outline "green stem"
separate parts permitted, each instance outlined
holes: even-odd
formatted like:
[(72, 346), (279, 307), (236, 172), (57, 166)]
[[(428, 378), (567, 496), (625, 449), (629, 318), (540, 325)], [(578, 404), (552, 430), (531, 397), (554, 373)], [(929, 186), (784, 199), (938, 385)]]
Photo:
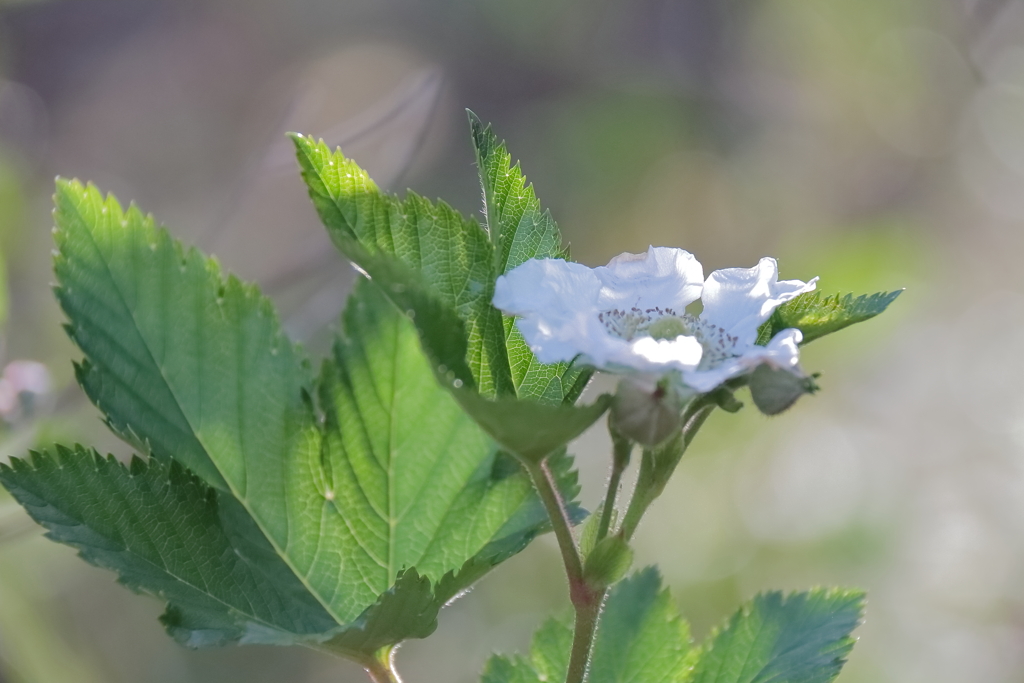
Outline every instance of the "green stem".
[(627, 541), (631, 539), (648, 508), (663, 491), (670, 476), (696, 434), (717, 405), (710, 399), (698, 399), (688, 408), (683, 417), (683, 428), (680, 436), (681, 442), (677, 450), (671, 453), (671, 457), (666, 462), (658, 462), (655, 449), (644, 449), (641, 465), (634, 493), (619, 531)]
[(631, 441), (615, 432), (614, 427), (609, 423), (614, 449), (611, 475), (602, 509), (602, 513), (597, 532), (596, 541), (600, 541), (607, 536), (621, 480), (624, 470), (628, 466), (633, 445)]
[(572, 533), (572, 523), (546, 460), (535, 463), (526, 463), (526, 467), (550, 519), (562, 557), (570, 584), (583, 581), (582, 561)]
[(401, 680), (392, 665), (391, 657), (393, 650), (392, 648), (383, 648), (375, 656), (361, 662), (373, 683), (401, 683)]
[(593, 594), (592, 599), (586, 605), (576, 606), (573, 642), (566, 676), (565, 683), (581, 683), (585, 680), (590, 659), (591, 651), (600, 613), (601, 605), (604, 598), (604, 590)]
[(582, 683), (585, 677), (604, 592), (590, 587), (584, 579), (582, 559), (572, 533), (572, 523), (546, 460), (537, 463), (525, 462), (526, 467), (550, 518), (563, 560), (569, 584), (570, 597), (575, 613), (574, 635), (569, 665), (564, 683)]

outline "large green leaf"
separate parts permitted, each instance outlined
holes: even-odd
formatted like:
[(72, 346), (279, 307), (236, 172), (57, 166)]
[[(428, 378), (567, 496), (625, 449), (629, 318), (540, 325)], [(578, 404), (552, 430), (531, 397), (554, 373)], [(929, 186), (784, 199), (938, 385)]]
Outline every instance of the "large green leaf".
[[(691, 646), (688, 624), (678, 615), (667, 589), (662, 589), (660, 576), (654, 567), (643, 570), (617, 584), (609, 594), (594, 641), (588, 683), (623, 683), (637, 681), (648, 683), (682, 683), (692, 669), (696, 652)], [(572, 636), (570, 625), (563, 621), (549, 620), (535, 633), (529, 658), (496, 656), (487, 663), (482, 679), (482, 683), (535, 683), (563, 680), (567, 669)]]
[[(471, 111), (469, 116), (483, 194), (486, 226), (495, 247), (495, 273), (500, 275), (533, 258), (569, 258), (568, 249), (563, 249), (561, 235), (549, 212), (542, 209), (532, 185), (528, 185), (518, 164), (514, 165), (504, 142), (499, 140)], [(590, 377), (590, 372), (576, 367), (570, 363), (540, 364), (515, 326), (513, 316), (503, 316), (510, 370), (518, 395), (554, 403), (575, 401)]]
[(778, 591), (760, 595), (734, 615), (723, 628), (712, 635), (704, 647), (692, 683), (828, 683), (838, 675), (854, 643), (850, 635), (861, 619), (865, 595), (858, 591), (817, 589), (809, 592), (784, 595)]
[(854, 324), (865, 321), (881, 313), (901, 294), (903, 290), (856, 296), (852, 294), (840, 294), (826, 295), (817, 291), (803, 294), (777, 308), (769, 319), (760, 327), (758, 343), (765, 344), (776, 334), (784, 329), (795, 328), (802, 330), (804, 344)]
[[(194, 250), (185, 251), (135, 208), (123, 213), (117, 202), (77, 183), (60, 181), (57, 194), (57, 295), (69, 319), (68, 332), (87, 355), (78, 376), (113, 428), (160, 461), (179, 461), (244, 511), (276, 557), (340, 628), (330, 632), (332, 648), (342, 652), (429, 634), (441, 605), (547, 527), (543, 509), (524, 475), (435, 380), (436, 368), (424, 357), (415, 325), (372, 284), (360, 283), (345, 313), (344, 333), (315, 383), (301, 351), (283, 335), (271, 304), (253, 287), (222, 277), (218, 266)], [(575, 477), (563, 452), (555, 457), (564, 495), (571, 500), (576, 494)], [(322, 421), (313, 399), (319, 398), (324, 415)], [(159, 594), (160, 587), (141, 586)]]
[[(363, 265), (363, 253), (393, 256), (419, 274), (425, 284), (464, 321), (467, 338), (467, 362), (472, 370), (479, 391), (486, 396), (514, 394), (504, 342), (504, 329), (500, 312), (491, 305), (494, 287), (494, 250), (484, 231), (475, 220), (467, 219), (443, 202), (433, 203), (410, 192), (403, 200), (382, 192), (363, 169), (339, 152), (333, 153), (325, 143), (295, 134), (294, 140), (303, 177), (320, 216), (339, 249), (359, 265)], [(354, 239), (363, 249), (357, 252), (349, 248)]]
[[(388, 586), (402, 567), (413, 567), (436, 582), (491, 544), (515, 533), (504, 525), (534, 494), (523, 473), (502, 477), (494, 473), (498, 450), (484, 432), (462, 411), (452, 396), (438, 385), (420, 350), (416, 329), (370, 282), (362, 281), (345, 313), (345, 337), (336, 345), (334, 362), (325, 363), (319, 393), (326, 416), (323, 483), (319, 489), (320, 502), (342, 523), (318, 531), (342, 544), (341, 554), (347, 561), (339, 570), (338, 581), (347, 588), (345, 598), (363, 606)], [(324, 555), (325, 568), (338, 564), (337, 559)], [(542, 521), (539, 513), (532, 521), (534, 529)]]

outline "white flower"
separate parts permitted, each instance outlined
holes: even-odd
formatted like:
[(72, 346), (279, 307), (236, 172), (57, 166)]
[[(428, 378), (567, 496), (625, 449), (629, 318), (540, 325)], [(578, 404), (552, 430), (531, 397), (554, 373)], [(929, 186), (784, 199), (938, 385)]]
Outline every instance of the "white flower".
[[(700, 393), (710, 391), (726, 380), (747, 373), (764, 363), (799, 374), (798, 361), (801, 333), (795, 329), (781, 331), (765, 346), (756, 346), (758, 328), (779, 305), (815, 288), (816, 281), (779, 281), (776, 260), (763, 257), (756, 267), (716, 270), (704, 281), (702, 265), (685, 250), (653, 246), (644, 254), (620, 254), (604, 267), (592, 268), (558, 259), (529, 260), (498, 279), (493, 302), (496, 307), (519, 318), (516, 324), (539, 361), (547, 364), (576, 358), (601, 370), (662, 376), (676, 371), (688, 387)], [(687, 306), (701, 298), (704, 309), (698, 318), (684, 312)]]

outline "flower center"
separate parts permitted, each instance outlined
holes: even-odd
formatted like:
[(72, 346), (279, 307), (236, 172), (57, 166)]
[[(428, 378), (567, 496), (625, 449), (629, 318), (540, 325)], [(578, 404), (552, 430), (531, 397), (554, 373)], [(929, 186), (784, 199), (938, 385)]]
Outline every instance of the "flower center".
[(672, 316), (666, 316), (654, 321), (648, 326), (647, 331), (652, 338), (657, 339), (673, 340), (679, 336), (688, 334), (689, 330), (684, 321), (679, 318)]
[(688, 323), (692, 316), (678, 314), (672, 309), (652, 308), (644, 310), (635, 307), (629, 310), (614, 309), (600, 313), (598, 317), (611, 334), (627, 341), (631, 341), (637, 337), (650, 336), (656, 339), (674, 339), (680, 335), (693, 334)]
[(669, 308), (640, 309), (635, 307), (629, 310), (612, 309), (599, 314), (599, 319), (611, 334), (627, 341), (631, 341), (639, 337), (649, 336), (658, 340), (673, 340), (681, 335), (694, 336), (704, 349), (699, 368), (708, 369), (716, 366), (727, 359), (739, 356), (743, 353), (738, 337), (727, 334), (725, 329), (686, 313), (680, 314)]

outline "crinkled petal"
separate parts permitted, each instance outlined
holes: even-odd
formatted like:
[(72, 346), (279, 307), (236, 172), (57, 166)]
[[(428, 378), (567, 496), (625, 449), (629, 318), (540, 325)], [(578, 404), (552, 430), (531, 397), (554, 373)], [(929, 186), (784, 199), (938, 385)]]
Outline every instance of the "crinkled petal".
[(538, 317), (553, 321), (567, 320), (582, 312), (596, 310), (597, 300), (603, 285), (592, 269), (584, 265), (559, 259), (531, 259), (496, 279), (493, 301), (494, 306), (511, 315)]
[[(569, 362), (581, 354), (585, 363), (601, 368), (607, 366), (612, 358), (628, 359), (630, 342), (611, 335), (593, 313), (578, 312), (563, 319), (554, 319), (549, 316), (542, 317), (533, 315), (520, 317), (516, 324), (533, 353), (541, 363)], [(628, 362), (622, 364), (628, 367)]]
[(816, 289), (817, 276), (807, 283), (798, 280), (778, 281), (778, 269), (776, 259), (764, 257), (755, 268), (733, 268), (716, 270), (705, 281), (701, 299), (704, 307), (700, 318), (722, 328), (729, 334), (739, 338), (742, 342), (752, 344), (756, 338), (758, 328), (778, 306), (804, 293)]
[(802, 333), (797, 329), (791, 328), (778, 332), (766, 346), (751, 345), (741, 356), (731, 358), (709, 369), (704, 370), (696, 369), (683, 372), (683, 379), (686, 384), (701, 393), (710, 391), (731, 378), (745, 374), (765, 362), (778, 369), (783, 369), (800, 374), (798, 366), (799, 356), (799, 343), (802, 339)]
[[(703, 283), (703, 269), (692, 255), (681, 249), (651, 247), (646, 254), (622, 254), (607, 265), (595, 269), (558, 259), (530, 260), (497, 279), (493, 304), (508, 314), (519, 316), (517, 327), (541, 363), (565, 362), (582, 355), (582, 361), (597, 367), (659, 372), (693, 366), (700, 360), (698, 343), (693, 339), (683, 342), (664, 342), (665, 347), (651, 347), (652, 358), (636, 353), (632, 342), (612, 333), (598, 316), (612, 309), (667, 308), (682, 313), (686, 306), (699, 298)], [(694, 345), (699, 352), (694, 359)]]
[(622, 339), (617, 346), (597, 318), (596, 302), (602, 285), (591, 269), (583, 265), (559, 259), (536, 259), (527, 261), (496, 280), (493, 304), (508, 314), (520, 316), (517, 325), (533, 352), (543, 364), (571, 360), (581, 353), (603, 358), (626, 344)]
[(650, 246), (647, 252), (640, 254), (624, 253), (612, 259), (607, 266), (595, 268), (593, 272), (602, 285), (597, 303), (600, 310), (670, 308), (681, 314), (688, 305), (700, 298), (703, 285), (703, 268), (693, 255), (682, 249)]

